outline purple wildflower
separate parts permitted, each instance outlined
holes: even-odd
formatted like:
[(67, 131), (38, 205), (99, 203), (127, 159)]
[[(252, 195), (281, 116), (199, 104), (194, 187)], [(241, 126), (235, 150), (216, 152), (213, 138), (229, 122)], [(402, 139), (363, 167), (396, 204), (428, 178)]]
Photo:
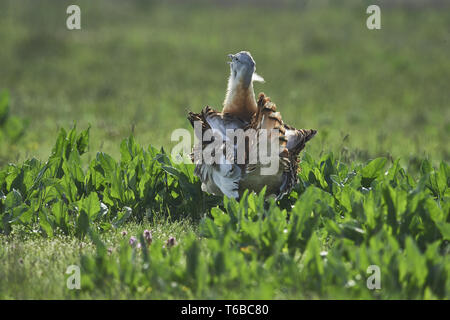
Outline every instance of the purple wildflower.
[(135, 245), (137, 241), (136, 237), (132, 236), (131, 236), (129, 240), (129, 244), (132, 246), (133, 246)]
[(166, 243), (166, 247), (169, 248), (170, 248), (176, 245), (177, 243), (175, 237), (169, 237), (169, 238)]
[(146, 240), (147, 245), (150, 245), (152, 242), (152, 232), (148, 230), (144, 230), (144, 231), (143, 235), (145, 240)]

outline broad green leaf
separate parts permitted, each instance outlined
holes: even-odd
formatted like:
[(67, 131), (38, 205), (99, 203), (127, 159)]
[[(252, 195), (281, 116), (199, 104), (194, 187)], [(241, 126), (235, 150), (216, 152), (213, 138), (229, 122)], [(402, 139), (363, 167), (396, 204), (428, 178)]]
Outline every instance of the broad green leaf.
[(42, 229), (48, 237), (52, 237), (53, 235), (53, 228), (50, 222), (47, 210), (44, 208), (43, 207), (41, 211), (39, 211), (39, 224)]
[(89, 144), (89, 136), (90, 126), (85, 130), (84, 130), (78, 135), (76, 145), (77, 143), (77, 150), (80, 155), (85, 154), (83, 153), (87, 152)]
[(81, 210), (85, 212), (90, 221), (94, 221), (97, 217), (97, 216), (100, 212), (101, 208), (100, 207), (100, 202), (99, 200), (96, 192), (91, 192), (88, 197), (84, 198), (81, 205)]
[(362, 177), (362, 181), (363, 186), (368, 187), (369, 187), (371, 182), (378, 177), (383, 174), (383, 170), (386, 163), (386, 158), (377, 158), (375, 159), (370, 161), (366, 166), (362, 168), (361, 173)]
[(10, 209), (12, 209), (18, 206), (22, 203), (22, 197), (19, 191), (18, 191), (14, 189), (12, 191), (7, 194), (5, 201), (5, 206), (7, 210)]

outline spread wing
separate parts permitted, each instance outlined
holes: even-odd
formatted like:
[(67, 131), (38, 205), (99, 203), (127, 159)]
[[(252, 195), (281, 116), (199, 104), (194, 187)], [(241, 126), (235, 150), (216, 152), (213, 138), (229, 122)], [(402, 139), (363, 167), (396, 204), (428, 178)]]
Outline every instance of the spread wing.
[[(277, 199), (281, 199), (285, 194), (289, 193), (298, 182), (298, 175), (297, 177), (299, 159), (298, 158), (300, 151), (304, 149), (306, 143), (316, 134), (317, 130), (306, 130), (302, 129), (298, 130), (291, 126), (284, 123), (279, 112), (276, 111), (276, 106), (264, 93), (260, 93), (258, 100), (258, 110), (249, 126), (257, 130), (264, 129), (268, 130), (273, 129), (277, 129), (278, 133), (276, 137), (271, 137), (271, 139), (279, 138), (279, 163), (282, 170), (281, 180), (273, 179), (268, 178), (264, 179), (268, 185), (268, 190), (272, 189), (277, 196)], [(258, 166), (249, 166), (250, 171)], [(277, 185), (269, 186), (270, 182)]]
[[(216, 111), (207, 105), (200, 113), (189, 112), (188, 119), (191, 123), (193, 128), (196, 121), (201, 125), (202, 130), (201, 135), (196, 138), (202, 139), (208, 129), (212, 129), (219, 133), (222, 137), (223, 141), (227, 140), (226, 131), (230, 129), (232, 130), (245, 128), (249, 123), (237, 117), (235, 117), (230, 114)], [(204, 147), (213, 141), (202, 141), (203, 145), (201, 146)]]
[[(251, 129), (256, 130), (258, 139), (249, 147), (249, 152), (259, 152), (260, 149), (267, 150), (267, 156), (271, 153), (270, 149), (278, 139), (278, 145), (277, 156), (282, 164), (287, 158), (287, 139), (285, 135), (285, 128), (280, 113), (276, 111), (276, 107), (264, 93), (260, 93), (257, 105), (257, 111), (248, 127), (246, 129)], [(256, 164), (249, 164), (247, 167), (247, 172), (251, 172), (256, 169), (262, 167), (261, 160)], [(268, 144), (265, 146), (261, 143)]]
[[(226, 152), (225, 148), (227, 139), (226, 131), (230, 129), (232, 130), (241, 129), (247, 126), (248, 122), (229, 114), (218, 112), (207, 106), (198, 114), (189, 111), (188, 119), (193, 127), (196, 121), (201, 124), (202, 132), (202, 137), (198, 137), (202, 143), (194, 147), (194, 153), (190, 155), (192, 160), (196, 165), (194, 173), (199, 177), (202, 182), (202, 190), (214, 194), (219, 195), (224, 194), (231, 198), (239, 198), (239, 184), (242, 174), (242, 166), (235, 163), (234, 158), (230, 159), (226, 157)], [(208, 141), (201, 139), (205, 134), (208, 129), (214, 130), (220, 142), (220, 146), (217, 151), (219, 161), (209, 164), (202, 160), (196, 160), (194, 154), (202, 152), (214, 140)], [(216, 150), (212, 150), (213, 154), (216, 155)]]

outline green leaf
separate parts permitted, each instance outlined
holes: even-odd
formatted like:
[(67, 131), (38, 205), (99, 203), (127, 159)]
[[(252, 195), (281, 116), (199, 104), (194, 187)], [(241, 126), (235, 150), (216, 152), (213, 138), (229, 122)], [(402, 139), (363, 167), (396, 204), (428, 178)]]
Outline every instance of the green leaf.
[(397, 175), (400, 170), (400, 165), (399, 163), (400, 159), (397, 159), (393, 164), (389, 170), (388, 171), (387, 177), (388, 181), (393, 181), (395, 180)]
[(85, 153), (88, 149), (89, 143), (89, 137), (90, 125), (87, 129), (82, 131), (77, 138), (77, 141), (76, 141), (78, 153), (81, 155)]
[(43, 209), (39, 211), (39, 224), (42, 229), (48, 237), (52, 237), (53, 235), (53, 229), (51, 224), (47, 213), (45, 208), (41, 208)]
[(83, 199), (81, 207), (81, 210), (85, 212), (86, 213), (89, 220), (94, 221), (97, 217), (97, 216), (100, 212), (101, 208), (100, 207), (100, 202), (96, 192), (91, 192), (87, 198)]
[(400, 279), (404, 278), (407, 273), (411, 274), (416, 281), (417, 286), (420, 287), (425, 283), (426, 278), (428, 274), (428, 269), (426, 265), (426, 259), (424, 255), (422, 255), (419, 249), (416, 245), (414, 241), (411, 237), (407, 237), (405, 243), (405, 249), (404, 251), (405, 257), (402, 268), (400, 270)]
[(14, 189), (12, 191), (7, 194), (5, 201), (5, 206), (6, 210), (15, 208), (15, 207), (19, 206), (22, 202), (22, 197), (19, 191), (18, 191)]
[(320, 255), (320, 243), (315, 233), (314, 233), (309, 240), (306, 248), (304, 264), (309, 266), (309, 271), (313, 274), (317, 272), (318, 276), (320, 276), (324, 274), (324, 267), (322, 259)]
[(100, 165), (104, 172), (104, 176), (108, 178), (115, 175), (115, 173), (117, 166), (116, 162), (113, 158), (106, 154), (102, 152), (98, 152), (100, 153), (97, 153), (96, 159), (100, 164)]
[(430, 174), (433, 170), (433, 168), (430, 161), (428, 159), (424, 159), (421, 164), (420, 169), (422, 175)]
[(63, 128), (61, 128), (57, 137), (56, 142), (52, 150), (52, 155), (59, 157), (62, 157), (65, 144), (67, 143), (66, 140), (67, 133), (66, 132)]
[(222, 227), (229, 223), (230, 219), (230, 217), (221, 210), (220, 209), (216, 207), (211, 209), (211, 215), (212, 215), (214, 219), (214, 223), (218, 226)]
[(381, 157), (373, 160), (368, 163), (361, 171), (362, 179), (362, 183), (365, 187), (369, 187), (371, 182), (378, 177), (383, 174), (383, 170), (387, 160), (383, 157)]
[(19, 221), (24, 223), (28, 223), (31, 222), (32, 216), (32, 212), (29, 207), (25, 204), (21, 204), (13, 209), (12, 212), (12, 217), (10, 222), (13, 223)]

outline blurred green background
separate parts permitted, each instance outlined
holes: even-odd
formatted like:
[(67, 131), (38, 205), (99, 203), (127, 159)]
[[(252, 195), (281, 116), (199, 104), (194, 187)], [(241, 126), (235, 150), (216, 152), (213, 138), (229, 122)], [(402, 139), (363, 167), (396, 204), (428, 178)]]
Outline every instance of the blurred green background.
[[(198, 111), (207, 104), (220, 110), (224, 96), (229, 71), (226, 54), (249, 50), (257, 62), (257, 72), (265, 78), (266, 84), (255, 84), (256, 93), (263, 91), (276, 103), (286, 122), (298, 128), (315, 128), (320, 133), (307, 147), (307, 151), (317, 157), (323, 152), (333, 151), (346, 161), (361, 161), (378, 156), (399, 157), (410, 170), (417, 167), (421, 158), (429, 157), (435, 163), (450, 158), (449, 138), (450, 134), (450, 13), (448, 2), (438, 1), (198, 1), (44, 1), (0, 0), (0, 88), (9, 91), (10, 116), (17, 120), (10, 127), (17, 128), (19, 118), (25, 130), (21, 137), (8, 138), (4, 133), (0, 140), (0, 166), (34, 156), (44, 160), (48, 157), (58, 129), (71, 127), (74, 121), (80, 129), (91, 125), (91, 143), (87, 161), (100, 150), (118, 156), (120, 141), (133, 133), (141, 145), (163, 146), (170, 150), (170, 133), (177, 128), (190, 128), (186, 115), (187, 109)], [(74, 3), (81, 7), (81, 30), (68, 31), (66, 27), (66, 7)], [(366, 29), (367, 8), (371, 3), (381, 6), (382, 30)]]

